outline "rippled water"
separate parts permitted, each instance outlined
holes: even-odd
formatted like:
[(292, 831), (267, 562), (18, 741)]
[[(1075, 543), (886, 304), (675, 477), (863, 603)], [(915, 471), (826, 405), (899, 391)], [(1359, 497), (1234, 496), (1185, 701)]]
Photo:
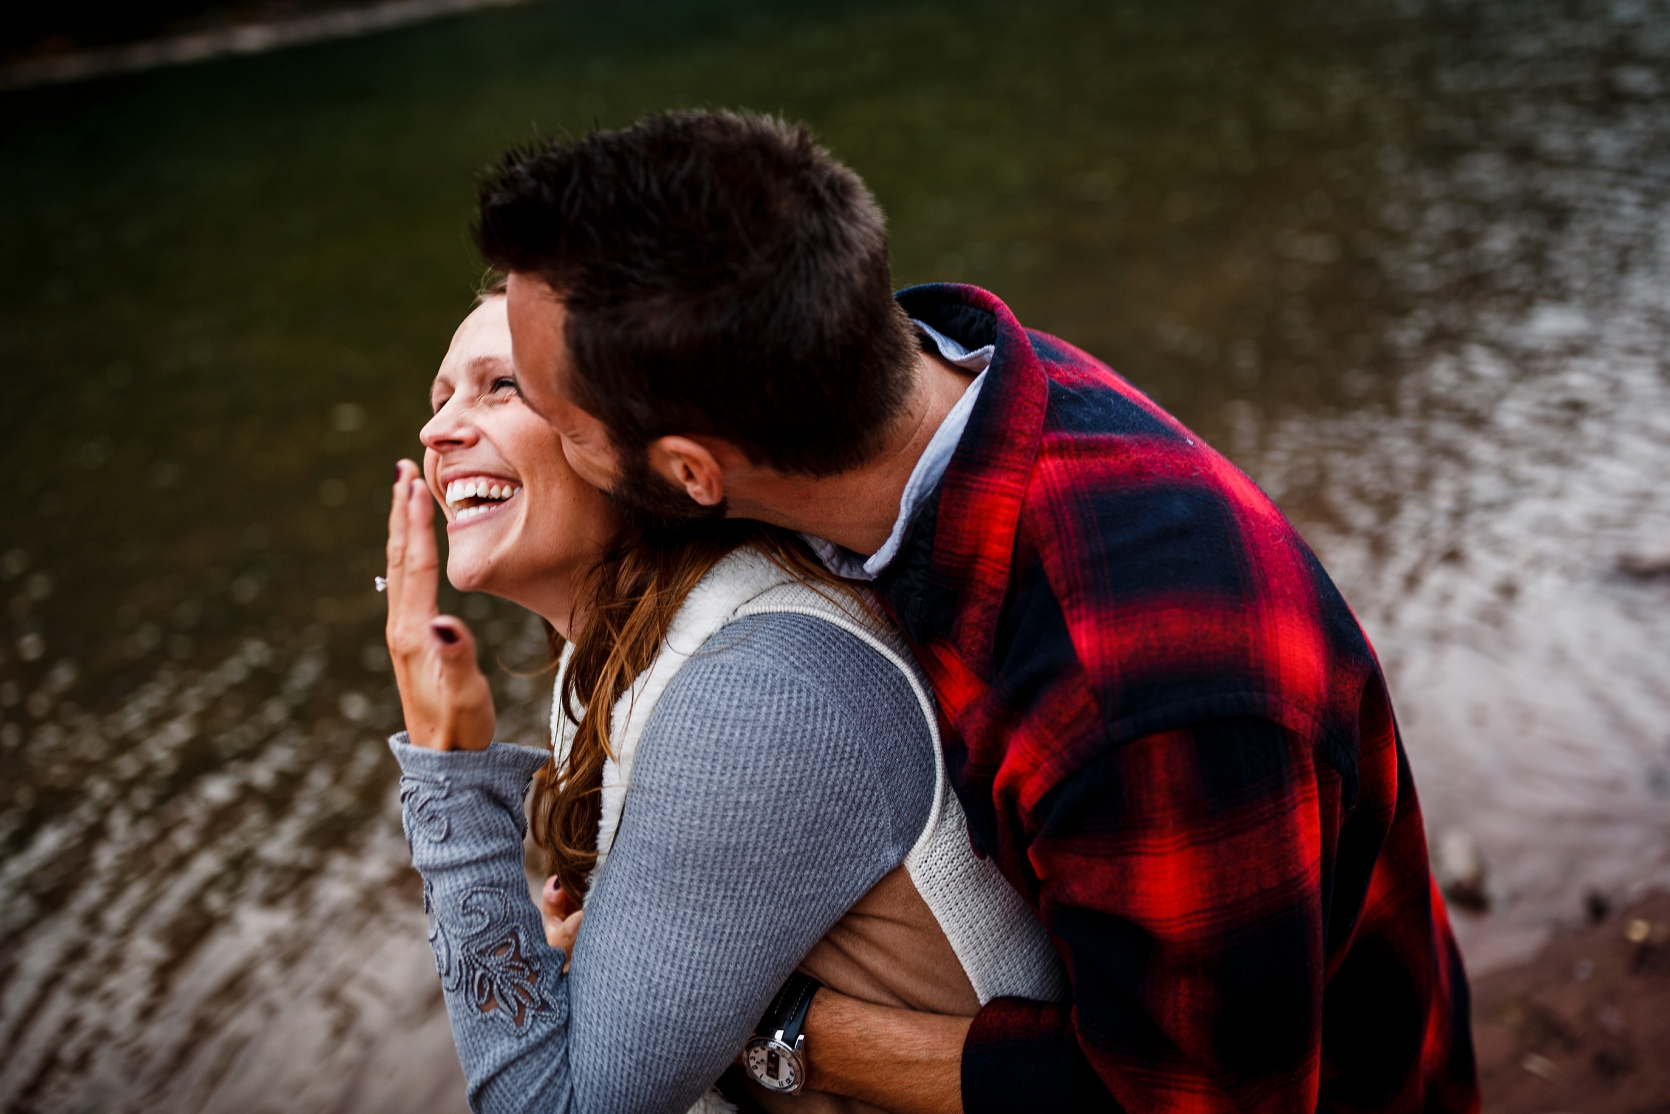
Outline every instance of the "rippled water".
[[(0, 539), (0, 932), (0, 1106), (21, 1111), (458, 1110), (463, 1104), (381, 742), (397, 715), (370, 577), (379, 568), (383, 493), (392, 458), (413, 451), (427, 381), (477, 274), (463, 235), (474, 173), (505, 143), (675, 104), (743, 104), (804, 117), (871, 181), (891, 215), (899, 281), (957, 277), (995, 288), (1032, 324), (1061, 333), (1111, 361), (1233, 456), (1292, 513), (1339, 580), (1386, 661), (1432, 832), (1463, 834), (1489, 863), (1492, 912), (1458, 916), (1475, 969), (1521, 956), (1593, 890), (1614, 898), (1670, 875), (1670, 576), (1649, 574), (1670, 532), (1670, 7), (1662, 3), (1284, 4), (839, 4), (629, 2), (492, 13), (368, 40), (0, 98), (0, 411), (9, 417)], [(541, 642), (525, 618), (486, 599), (451, 597), (490, 643), (507, 737), (538, 737)]]

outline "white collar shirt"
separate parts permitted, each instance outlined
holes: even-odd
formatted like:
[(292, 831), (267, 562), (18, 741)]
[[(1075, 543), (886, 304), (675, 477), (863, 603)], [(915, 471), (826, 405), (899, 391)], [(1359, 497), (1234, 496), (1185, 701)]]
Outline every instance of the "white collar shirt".
[(867, 557), (813, 535), (803, 535), (826, 566), (837, 575), (857, 580), (873, 580), (895, 560), (907, 531), (923, 503), (939, 484), (961, 439), (982, 388), (995, 351), (992, 343), (972, 350), (921, 321), (912, 319), (912, 324), (933, 343), (946, 361), (977, 374), (936, 430), (910, 474), (902, 494), (898, 514), (888, 538), (874, 553)]

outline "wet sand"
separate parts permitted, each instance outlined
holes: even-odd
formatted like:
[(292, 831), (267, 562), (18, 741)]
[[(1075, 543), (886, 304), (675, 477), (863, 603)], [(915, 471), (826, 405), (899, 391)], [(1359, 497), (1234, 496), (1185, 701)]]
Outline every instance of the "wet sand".
[(1539, 1114), (1568, 1111), (1586, 1114), (1655, 1114), (1670, 1110), (1670, 893), (1659, 892), (1555, 939), (1531, 962), (1474, 981), (1474, 1029), (1486, 1114)]

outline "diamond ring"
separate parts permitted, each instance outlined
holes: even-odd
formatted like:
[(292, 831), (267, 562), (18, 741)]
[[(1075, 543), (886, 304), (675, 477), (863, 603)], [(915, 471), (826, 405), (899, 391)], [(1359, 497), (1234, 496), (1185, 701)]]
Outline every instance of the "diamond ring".
[(374, 586), (376, 591), (381, 593), (386, 591), (388, 583), (387, 579), (380, 575), (374, 576)]

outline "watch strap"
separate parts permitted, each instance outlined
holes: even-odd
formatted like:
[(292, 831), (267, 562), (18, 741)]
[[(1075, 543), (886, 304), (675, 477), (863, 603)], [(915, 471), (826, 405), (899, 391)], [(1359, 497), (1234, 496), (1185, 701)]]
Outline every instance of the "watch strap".
[(783, 1035), (781, 1039), (789, 1048), (794, 1048), (800, 1035), (813, 998), (822, 985), (820, 981), (800, 971), (794, 971), (788, 978), (768, 1008), (755, 1031), (756, 1036), (771, 1037), (780, 1031)]

